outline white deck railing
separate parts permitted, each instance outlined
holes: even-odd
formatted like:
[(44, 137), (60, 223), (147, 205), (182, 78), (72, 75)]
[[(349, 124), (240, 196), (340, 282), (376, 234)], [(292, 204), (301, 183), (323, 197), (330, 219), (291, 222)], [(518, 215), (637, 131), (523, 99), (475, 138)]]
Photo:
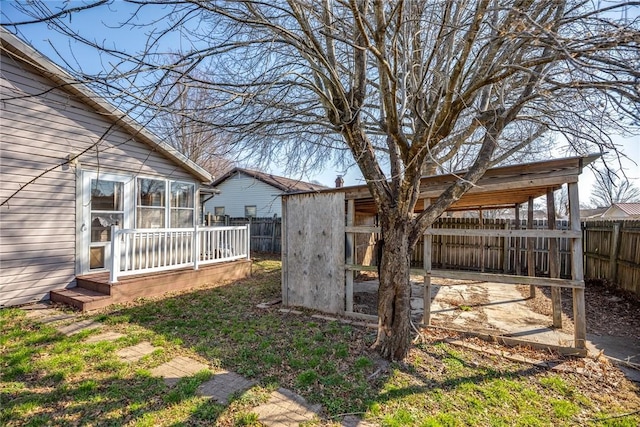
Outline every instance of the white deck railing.
[(246, 258), (250, 256), (250, 230), (248, 226), (202, 227), (197, 226), (193, 229), (176, 228), (160, 229), (119, 229), (115, 225), (112, 231), (111, 254), (110, 283), (116, 283), (119, 277), (129, 275), (156, 272), (189, 267), (196, 269), (203, 265)]

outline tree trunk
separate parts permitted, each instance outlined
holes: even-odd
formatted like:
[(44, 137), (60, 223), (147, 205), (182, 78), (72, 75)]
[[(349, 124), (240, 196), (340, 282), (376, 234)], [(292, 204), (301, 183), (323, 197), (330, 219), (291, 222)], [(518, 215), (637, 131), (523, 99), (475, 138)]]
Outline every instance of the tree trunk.
[(382, 224), (382, 232), (383, 244), (378, 293), (378, 315), (379, 319), (377, 339), (373, 346), (386, 360), (402, 360), (409, 352), (411, 327), (410, 322), (410, 263), (411, 249), (409, 245), (410, 218), (384, 218)]

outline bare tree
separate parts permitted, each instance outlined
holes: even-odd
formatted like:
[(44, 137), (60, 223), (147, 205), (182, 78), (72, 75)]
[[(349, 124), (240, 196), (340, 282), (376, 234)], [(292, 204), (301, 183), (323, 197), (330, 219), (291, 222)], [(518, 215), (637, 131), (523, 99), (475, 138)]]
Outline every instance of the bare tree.
[(615, 203), (619, 203), (640, 202), (640, 190), (625, 178), (621, 178), (616, 174), (609, 170), (595, 170), (594, 173), (596, 180), (591, 192), (590, 202), (593, 207), (608, 207)]
[(216, 103), (209, 98), (210, 93), (206, 88), (196, 84), (187, 84), (181, 81), (174, 81), (169, 84), (162, 85), (154, 94), (154, 104), (162, 106), (171, 106), (169, 108), (154, 109), (153, 116), (149, 118), (150, 128), (158, 135), (166, 137), (167, 142), (182, 153), (188, 158), (204, 168), (214, 176), (220, 176), (233, 167), (232, 138), (209, 124), (215, 119), (211, 116), (216, 114), (216, 109), (211, 107)]
[[(109, 87), (121, 84), (130, 102), (148, 102), (165, 111), (173, 107), (152, 96), (166, 83), (198, 84), (215, 94), (217, 113), (208, 125), (233, 133), (237, 148), (252, 153), (265, 161), (286, 158), (297, 168), (326, 166), (327, 159), (356, 162), (364, 177), (378, 209), (384, 242), (378, 303), (379, 325), (375, 347), (387, 359), (403, 359), (410, 347), (410, 254), (425, 229), (479, 180), (491, 165), (527, 150), (546, 132), (561, 132), (578, 153), (616, 150), (604, 135), (610, 130), (636, 130), (640, 117), (640, 35), (638, 18), (620, 13), (639, 2), (604, 3), (578, 0), (535, 1), (521, 0), (384, 0), (162, 1), (136, 1), (135, 20), (128, 16), (122, 28), (143, 24), (147, 8), (162, 6), (167, 18), (147, 22), (148, 48), (136, 56), (81, 36), (70, 28), (68, 14), (48, 10), (45, 2), (30, 2), (23, 7), (38, 21), (45, 20), (50, 27), (102, 50), (121, 63), (95, 81)], [(421, 172), (444, 167), (463, 152), (468, 171), (423, 212), (415, 214)], [(178, 30), (192, 48), (168, 65), (158, 66), (159, 44)], [(197, 69), (212, 70), (204, 76)]]

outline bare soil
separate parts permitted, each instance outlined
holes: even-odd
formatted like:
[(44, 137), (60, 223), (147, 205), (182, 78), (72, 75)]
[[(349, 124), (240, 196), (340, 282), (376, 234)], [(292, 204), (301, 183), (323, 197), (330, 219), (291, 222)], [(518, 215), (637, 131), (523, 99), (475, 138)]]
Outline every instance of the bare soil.
[[(606, 335), (620, 337), (632, 337), (640, 340), (640, 297), (620, 289), (613, 283), (603, 280), (587, 280), (585, 287), (585, 302), (587, 314), (587, 332), (598, 335)], [(550, 297), (550, 288), (537, 288), (536, 298), (527, 300), (527, 304), (534, 312), (551, 316), (552, 308)], [(572, 293), (571, 289), (562, 289), (563, 329), (573, 331), (573, 314)], [(520, 286), (519, 289), (525, 298), (529, 296), (529, 286)]]

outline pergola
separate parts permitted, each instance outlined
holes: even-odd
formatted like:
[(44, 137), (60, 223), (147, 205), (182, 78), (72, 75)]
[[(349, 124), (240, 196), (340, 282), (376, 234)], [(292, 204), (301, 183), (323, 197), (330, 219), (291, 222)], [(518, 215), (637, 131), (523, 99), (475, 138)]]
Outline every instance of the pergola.
[[(490, 169), (478, 183), (458, 201), (450, 207), (450, 211), (501, 209), (514, 209), (518, 225), (520, 205), (528, 203), (528, 224), (533, 220), (533, 199), (546, 195), (549, 226), (547, 230), (517, 229), (461, 229), (431, 228), (426, 231), (423, 242), (424, 259), (422, 268), (412, 269), (412, 274), (424, 276), (424, 307), (423, 324), (430, 325), (431, 277), (529, 285), (533, 293), (535, 285), (552, 287), (553, 326), (561, 327), (560, 289), (572, 288), (575, 329), (574, 348), (584, 349), (586, 336), (582, 241), (579, 210), (578, 179), (583, 167), (596, 159), (598, 154), (584, 157), (573, 157)], [(318, 192), (293, 194), (283, 197), (283, 278), (282, 282), (283, 304), (311, 308), (326, 312), (357, 317), (368, 316), (353, 312), (353, 285), (355, 271), (376, 270), (375, 266), (355, 264), (355, 239), (358, 234), (380, 233), (379, 227), (368, 225), (355, 225), (356, 215), (376, 215), (376, 207), (368, 188), (363, 185), (323, 190)], [(454, 270), (434, 270), (431, 265), (432, 236), (519, 237), (529, 239), (540, 237), (549, 239), (549, 277), (535, 277), (535, 261), (532, 250), (527, 253), (528, 272), (525, 276), (518, 270), (516, 275)], [(420, 199), (416, 212), (420, 212), (465, 173), (422, 177), (420, 187)], [(569, 205), (569, 230), (555, 230), (554, 192), (564, 185), (568, 185)], [(571, 239), (571, 279), (560, 279), (557, 241), (560, 237)]]

